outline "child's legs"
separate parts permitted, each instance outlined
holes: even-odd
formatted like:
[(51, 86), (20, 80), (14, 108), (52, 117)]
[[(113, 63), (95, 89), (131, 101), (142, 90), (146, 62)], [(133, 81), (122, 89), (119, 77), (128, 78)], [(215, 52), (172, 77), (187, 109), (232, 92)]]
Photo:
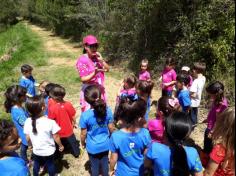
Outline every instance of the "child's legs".
[(98, 176), (99, 174), (99, 165), (100, 161), (99, 160), (95, 155), (91, 154), (88, 153), (91, 166), (91, 175), (94, 176)]
[(72, 135), (66, 138), (66, 139), (72, 150), (72, 152), (73, 156), (77, 158), (78, 156), (79, 158), (80, 152), (79, 146), (78, 142), (77, 142), (74, 134), (72, 134)]
[(191, 119), (193, 123), (193, 125), (197, 124), (198, 118), (197, 120), (198, 112), (198, 108), (196, 107), (191, 107)]
[(109, 171), (108, 162), (108, 152), (106, 152), (102, 155), (104, 156), (100, 159), (100, 165), (102, 168), (102, 175), (104, 176), (108, 176)]
[(21, 146), (20, 153), (22, 159), (27, 163), (28, 163), (27, 152), (28, 146), (23, 144), (22, 142)]
[(33, 176), (38, 176), (39, 174), (40, 166), (44, 165), (43, 164), (43, 162), (41, 158), (42, 157), (33, 154), (33, 161), (34, 159), (33, 166)]
[(211, 130), (207, 129), (205, 130), (204, 139), (204, 149), (203, 149), (205, 153), (210, 154), (210, 153), (212, 150), (213, 146), (212, 139), (208, 137), (208, 135), (210, 131)]
[(56, 173), (56, 168), (54, 162), (54, 155), (50, 155), (52, 156), (47, 156), (46, 159), (45, 165), (49, 174), (49, 176), (54, 176)]

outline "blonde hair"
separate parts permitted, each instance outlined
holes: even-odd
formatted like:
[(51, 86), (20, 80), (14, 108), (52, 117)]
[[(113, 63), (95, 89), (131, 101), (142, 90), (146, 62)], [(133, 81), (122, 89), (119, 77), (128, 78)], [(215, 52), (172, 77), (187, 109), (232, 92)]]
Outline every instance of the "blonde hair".
[(140, 63), (140, 67), (143, 65), (141, 64), (146, 64), (148, 68), (148, 62), (149, 64), (148, 59), (144, 58), (145, 59), (142, 59)]
[(224, 161), (223, 166), (227, 166), (230, 160), (233, 160), (232, 163), (234, 168), (235, 158), (234, 160), (235, 153), (234, 145), (235, 143), (235, 108), (228, 108), (220, 114), (219, 115), (217, 118), (217, 120), (214, 128), (213, 131), (212, 137), (214, 145), (215, 144), (222, 144), (226, 150), (226, 153)]
[(46, 85), (50, 83), (51, 82), (45, 80), (43, 81), (39, 84), (39, 88), (37, 88), (41, 91), (42, 90), (46, 91), (45, 90)]

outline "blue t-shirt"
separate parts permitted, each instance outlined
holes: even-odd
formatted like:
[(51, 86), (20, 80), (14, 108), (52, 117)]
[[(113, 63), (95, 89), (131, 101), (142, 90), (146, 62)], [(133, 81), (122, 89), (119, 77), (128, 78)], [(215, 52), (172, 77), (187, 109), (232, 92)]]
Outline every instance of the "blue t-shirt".
[(29, 175), (29, 171), (27, 166), (25, 162), (22, 158), (16, 156), (13, 156), (0, 160), (0, 175), (3, 176), (27, 176)]
[(31, 76), (28, 78), (27, 78), (23, 76), (22, 76), (19, 82), (19, 85), (26, 88), (27, 90), (27, 94), (28, 94), (33, 97), (34, 96), (36, 95), (35, 84), (35, 79)]
[(149, 114), (151, 106), (151, 102), (150, 95), (147, 100), (147, 107), (145, 115), (145, 119), (148, 123)]
[(26, 145), (28, 145), (25, 134), (24, 134), (23, 130), (24, 124), (28, 116), (26, 112), (23, 108), (15, 106), (14, 105), (11, 109), (11, 116), (18, 133), (18, 135), (19, 135), (21, 139), (23, 144)]
[(181, 90), (178, 92), (178, 96), (179, 104), (181, 105), (183, 112), (186, 112), (187, 108), (191, 105), (190, 93), (189, 90)]
[(100, 120), (96, 118), (96, 117), (93, 109), (90, 109), (82, 113), (80, 118), (80, 122), (79, 126), (82, 128), (86, 128), (87, 129), (86, 144), (86, 150), (91, 154), (97, 154), (109, 150), (109, 139), (110, 133), (108, 128), (108, 124), (113, 123), (113, 116), (112, 112), (110, 108), (107, 108), (107, 114), (105, 120), (98, 121)]
[(110, 150), (112, 153), (116, 153), (118, 154), (118, 158), (117, 167), (115, 175), (118, 176), (135, 176), (142, 175), (143, 171), (143, 163), (144, 157), (143, 153), (151, 141), (151, 138), (148, 130), (144, 128), (141, 128), (138, 132), (134, 133), (129, 133), (122, 131), (122, 129), (113, 133), (110, 140)]
[[(146, 157), (152, 161), (154, 165), (154, 175), (157, 176), (171, 176), (171, 150), (169, 146), (157, 142), (153, 142), (149, 147), (147, 152)], [(199, 156), (196, 149), (192, 147), (189, 147), (185, 146), (184, 148), (186, 152), (188, 165), (191, 172), (195, 173), (197, 172), (201, 172), (203, 169)]]
[(48, 103), (49, 97), (48, 95), (45, 99), (44, 97), (45, 109), (45, 113), (44, 114), (48, 116)]

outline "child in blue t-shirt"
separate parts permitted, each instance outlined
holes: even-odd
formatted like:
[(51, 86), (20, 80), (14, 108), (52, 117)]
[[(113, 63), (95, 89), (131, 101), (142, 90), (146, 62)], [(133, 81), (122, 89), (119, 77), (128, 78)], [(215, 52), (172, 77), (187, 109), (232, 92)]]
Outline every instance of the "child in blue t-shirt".
[(192, 175), (203, 176), (203, 169), (198, 153), (196, 149), (192, 147), (188, 147), (183, 145), (184, 140), (190, 135), (192, 129), (192, 125), (191, 120), (187, 114), (183, 112), (174, 112), (169, 117), (165, 119), (165, 125), (164, 144), (159, 143), (154, 141), (148, 148), (144, 163), (145, 169), (145, 174), (149, 175), (148, 174), (153, 167), (154, 171), (154, 176), (187, 176)]
[(36, 95), (36, 93), (35, 86), (39, 86), (38, 85), (32, 75), (32, 70), (33, 70), (32, 66), (25, 64), (21, 66), (21, 70), (22, 76), (19, 81), (19, 85), (26, 88), (27, 90), (27, 94), (25, 94), (29, 97), (32, 97)]
[(28, 162), (27, 155), (28, 144), (26, 138), (25, 133), (24, 135), (23, 130), (24, 124), (28, 116), (22, 105), (23, 103), (26, 99), (26, 92), (27, 92), (25, 88), (21, 86), (17, 85), (13, 85), (6, 90), (5, 95), (5, 99), (6, 99), (4, 103), (5, 107), (7, 113), (11, 113), (11, 117), (13, 122), (22, 141), (20, 153), (21, 157), (27, 162)]
[(17, 131), (12, 122), (6, 121), (8, 120), (1, 119), (0, 122), (0, 153), (1, 151), (0, 160), (0, 170), (1, 174), (0, 175), (7, 176), (25, 176), (29, 175), (29, 171), (25, 161), (21, 158), (15, 152), (20, 146), (20, 141), (18, 136)]
[[(144, 118), (146, 110), (146, 103), (143, 99), (139, 99), (133, 102), (127, 101), (122, 101), (118, 108), (118, 116), (122, 122), (122, 128), (119, 130), (113, 133), (110, 139), (110, 149), (111, 153), (110, 162), (110, 175), (114, 174), (117, 176), (137, 176), (143, 174), (143, 165), (144, 155), (147, 147), (151, 141), (150, 135), (147, 129), (139, 127), (139, 121)], [(116, 171), (114, 168), (117, 163)]]
[(108, 176), (109, 171), (108, 166), (109, 139), (110, 135), (114, 129), (113, 124), (113, 115), (111, 109), (109, 108), (101, 97), (101, 88), (97, 85), (90, 85), (85, 89), (84, 94), (85, 100), (90, 104), (91, 108), (81, 114), (80, 120), (81, 134), (81, 141), (82, 147), (86, 149), (88, 153), (90, 162), (91, 162), (91, 166), (92, 176), (99, 176), (99, 165), (102, 165), (103, 176)]
[(187, 87), (187, 84), (188, 86), (190, 80), (188, 75), (184, 74), (179, 74), (176, 79), (177, 81), (177, 89), (178, 87), (177, 97), (179, 101), (179, 103), (183, 112), (188, 113), (190, 112), (191, 101), (190, 97), (190, 93)]

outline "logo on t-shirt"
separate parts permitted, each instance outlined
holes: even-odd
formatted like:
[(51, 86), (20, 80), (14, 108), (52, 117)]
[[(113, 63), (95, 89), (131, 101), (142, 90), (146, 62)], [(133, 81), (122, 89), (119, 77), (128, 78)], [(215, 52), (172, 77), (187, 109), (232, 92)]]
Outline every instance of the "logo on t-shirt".
[(136, 143), (130, 143), (129, 145), (130, 149), (134, 148), (135, 144)]

